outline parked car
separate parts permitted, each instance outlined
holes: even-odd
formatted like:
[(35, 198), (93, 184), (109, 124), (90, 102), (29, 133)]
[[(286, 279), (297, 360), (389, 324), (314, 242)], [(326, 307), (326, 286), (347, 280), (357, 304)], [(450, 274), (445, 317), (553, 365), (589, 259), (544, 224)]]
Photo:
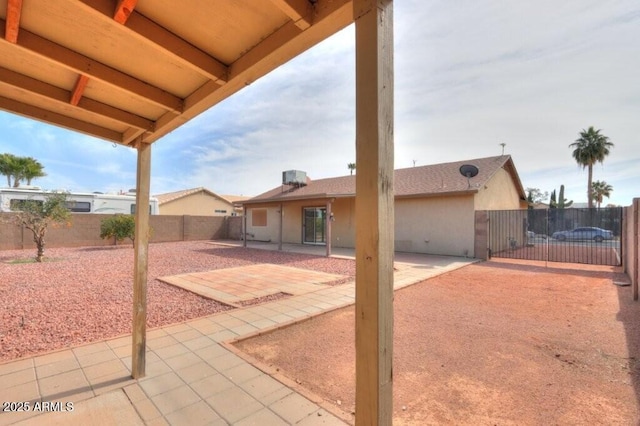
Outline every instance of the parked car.
[(597, 242), (601, 242), (604, 240), (609, 240), (613, 239), (613, 235), (612, 231), (594, 227), (579, 227), (569, 231), (560, 231), (552, 233), (552, 238), (562, 241), (569, 240), (592, 240)]

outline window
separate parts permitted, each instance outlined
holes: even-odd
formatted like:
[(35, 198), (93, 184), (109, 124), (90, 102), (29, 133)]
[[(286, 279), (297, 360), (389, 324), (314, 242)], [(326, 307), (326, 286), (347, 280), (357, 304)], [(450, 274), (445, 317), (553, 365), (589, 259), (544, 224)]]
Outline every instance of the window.
[(265, 209), (253, 209), (252, 212), (252, 226), (267, 226), (267, 210)]
[[(136, 204), (134, 203), (135, 204), (131, 204), (130, 209), (131, 214), (135, 214), (136, 210)], [(149, 205), (149, 214), (152, 214), (152, 207), (153, 206)]]
[(89, 202), (73, 201), (67, 201), (65, 204), (68, 209), (72, 212), (78, 212), (87, 213), (91, 212), (91, 203)]
[(43, 201), (39, 200), (33, 200), (15, 199), (11, 199), (10, 202), (10, 210), (13, 211), (22, 211), (27, 203), (34, 203), (39, 205), (43, 205)]

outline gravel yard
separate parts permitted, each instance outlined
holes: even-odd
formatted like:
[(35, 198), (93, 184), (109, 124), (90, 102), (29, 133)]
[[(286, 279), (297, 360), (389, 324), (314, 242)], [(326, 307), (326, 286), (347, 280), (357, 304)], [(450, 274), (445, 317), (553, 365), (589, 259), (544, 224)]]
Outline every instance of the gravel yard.
[[(0, 362), (131, 333), (132, 301), (133, 251), (130, 245), (108, 247), (54, 248), (46, 250), (47, 261), (41, 264), (24, 262), (34, 257), (36, 249), (0, 251)], [(222, 246), (201, 241), (197, 242), (162, 243), (149, 245), (148, 300), (148, 327), (156, 327), (183, 321), (227, 310), (227, 306), (161, 282), (155, 278), (163, 276), (264, 263), (280, 264), (298, 268), (355, 276), (355, 262), (348, 260), (255, 249)]]
[[(640, 423), (638, 404), (640, 396), (640, 303), (632, 301), (630, 287), (618, 287), (613, 282), (626, 282), (626, 277), (611, 267), (568, 264), (529, 263), (502, 259), (468, 266), (397, 291), (394, 298), (394, 406), (393, 425), (636, 425)], [(256, 358), (265, 368), (322, 397), (338, 410), (344, 410), (348, 420), (355, 404), (355, 353), (354, 310), (352, 306), (237, 343), (238, 348)]]

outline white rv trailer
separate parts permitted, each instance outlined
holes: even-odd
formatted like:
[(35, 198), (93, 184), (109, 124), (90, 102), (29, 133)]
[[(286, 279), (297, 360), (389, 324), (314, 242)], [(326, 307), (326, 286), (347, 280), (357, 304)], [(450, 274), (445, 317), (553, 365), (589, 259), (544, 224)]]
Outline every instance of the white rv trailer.
[[(79, 213), (108, 214), (134, 214), (136, 206), (135, 193), (131, 192), (119, 194), (87, 193), (66, 192), (67, 198), (67, 206), (72, 212)], [(0, 188), (0, 212), (10, 212), (20, 210), (20, 204), (27, 200), (44, 201), (47, 194), (53, 193), (56, 191), (45, 191), (38, 187), (19, 187), (17, 188)], [(157, 198), (150, 197), (150, 214), (155, 215), (159, 214), (159, 207)]]

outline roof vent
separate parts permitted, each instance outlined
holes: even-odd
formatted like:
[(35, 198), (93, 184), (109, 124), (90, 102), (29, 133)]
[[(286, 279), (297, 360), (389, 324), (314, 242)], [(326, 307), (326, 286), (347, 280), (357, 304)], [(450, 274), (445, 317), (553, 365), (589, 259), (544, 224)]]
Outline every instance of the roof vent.
[(282, 171), (282, 185), (291, 185), (299, 187), (301, 186), (305, 186), (307, 182), (306, 172), (297, 170)]

